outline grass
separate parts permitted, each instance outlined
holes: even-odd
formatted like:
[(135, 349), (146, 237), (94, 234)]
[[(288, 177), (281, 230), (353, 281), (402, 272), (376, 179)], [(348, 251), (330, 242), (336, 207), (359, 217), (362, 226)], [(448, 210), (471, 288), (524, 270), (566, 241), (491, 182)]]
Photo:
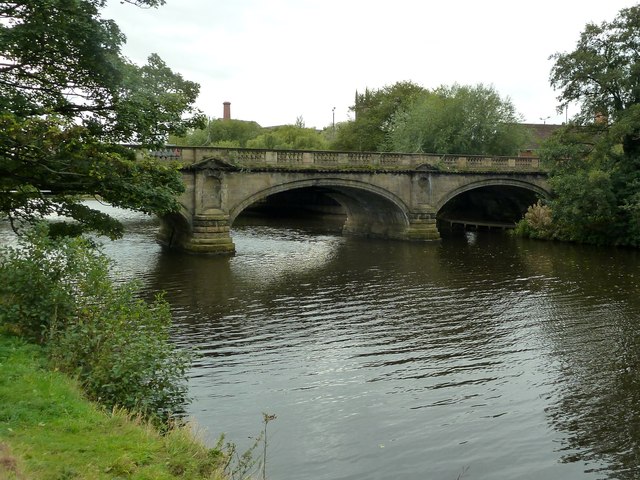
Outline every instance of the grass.
[(28, 344), (16, 337), (0, 333), (0, 480), (126, 479), (225, 479), (222, 470), (227, 457), (219, 450), (206, 448), (187, 427), (175, 429), (163, 436), (149, 424), (122, 411), (106, 412), (84, 397), (77, 382), (58, 372), (47, 370), (45, 354), (40, 346)]

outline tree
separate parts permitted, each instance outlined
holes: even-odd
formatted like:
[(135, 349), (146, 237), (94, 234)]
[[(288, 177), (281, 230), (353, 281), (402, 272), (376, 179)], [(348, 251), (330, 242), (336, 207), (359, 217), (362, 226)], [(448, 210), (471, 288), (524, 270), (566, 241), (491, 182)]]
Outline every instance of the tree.
[(302, 122), (298, 121), (296, 125), (287, 125), (266, 129), (264, 133), (247, 142), (247, 147), (251, 148), (272, 149), (318, 150), (326, 150), (328, 146), (323, 135), (319, 132), (312, 128), (306, 128)]
[[(202, 124), (202, 114), (192, 106), (200, 90), (198, 85), (171, 71), (157, 55), (151, 55), (146, 65), (140, 67), (125, 59), (119, 50), (126, 39), (113, 21), (101, 18), (99, 11), (106, 0), (14, 0), (0, 3), (0, 211), (16, 228), (53, 213), (69, 217), (74, 221), (57, 223), (53, 233), (75, 234), (89, 229), (116, 238), (123, 230), (119, 222), (80, 203), (77, 195), (97, 195), (117, 206), (161, 214), (178, 209), (176, 196), (183, 188), (175, 166), (157, 164), (149, 159), (137, 160), (133, 151), (122, 147), (123, 143), (135, 143), (143, 147), (154, 147), (164, 143), (169, 133), (183, 134), (188, 129)], [(162, 5), (165, 0), (131, 0), (126, 3), (147, 7)]]
[(366, 151), (382, 151), (386, 149), (386, 139), (394, 114), (412, 102), (415, 97), (426, 90), (422, 87), (409, 81), (402, 81), (378, 90), (367, 90), (362, 94), (356, 93), (355, 104), (350, 108), (355, 114), (355, 120), (337, 125), (336, 139), (332, 145), (332, 149), (341, 150)]
[(171, 137), (170, 142), (180, 145), (191, 146), (219, 146), (245, 148), (248, 141), (258, 136), (263, 132), (263, 128), (257, 123), (253, 121), (246, 121), (231, 119), (209, 119), (205, 127), (190, 130), (184, 137)]
[(551, 163), (549, 182), (555, 195), (550, 204), (554, 228), (548, 231), (547, 235), (553, 234), (557, 239), (597, 244), (609, 244), (609, 239), (619, 235), (614, 219), (616, 214), (616, 195), (609, 157), (588, 148), (589, 142), (593, 142), (594, 134), (589, 128), (575, 131), (567, 130), (549, 141), (542, 149), (543, 160), (548, 161), (549, 156), (562, 154), (562, 159)]
[(550, 179), (555, 195), (550, 204), (557, 238), (592, 243), (640, 246), (640, 34), (640, 5), (620, 10), (614, 21), (587, 25), (573, 52), (552, 55), (555, 61), (550, 78), (552, 86), (562, 91), (559, 96), (560, 108), (571, 102), (577, 102), (582, 109), (564, 130), (543, 149), (542, 154), (550, 169)]
[(494, 155), (515, 155), (526, 140), (526, 130), (517, 122), (520, 120), (511, 101), (500, 97), (493, 87), (488, 87), (480, 84), (474, 87), (455, 85), (449, 87), (443, 86), (433, 91), (426, 91), (415, 97), (413, 101), (394, 115), (388, 135), (388, 146), (393, 151)]
[(551, 72), (550, 80), (553, 87), (562, 90), (559, 99), (562, 108), (571, 102), (578, 102), (581, 108), (574, 121), (579, 124), (592, 123), (595, 118), (606, 119), (611, 124), (626, 123), (624, 131), (618, 132), (626, 156), (638, 156), (640, 152), (640, 137), (638, 129), (640, 94), (640, 5), (621, 10), (612, 22), (604, 22), (600, 25), (587, 24), (579, 39), (575, 51), (568, 53), (557, 53), (551, 57), (555, 62)]

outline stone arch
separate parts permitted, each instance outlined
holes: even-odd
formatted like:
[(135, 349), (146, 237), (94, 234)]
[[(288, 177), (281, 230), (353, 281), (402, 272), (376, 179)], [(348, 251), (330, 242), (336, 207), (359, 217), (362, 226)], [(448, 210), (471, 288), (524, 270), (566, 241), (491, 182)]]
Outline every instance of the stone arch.
[(157, 241), (162, 245), (170, 248), (177, 247), (182, 247), (188, 242), (192, 235), (192, 216), (186, 207), (182, 203), (180, 211), (160, 216), (160, 227), (156, 237)]
[(326, 189), (325, 193), (341, 205), (347, 213), (347, 220), (343, 229), (344, 233), (367, 236), (378, 236), (390, 238), (403, 238), (409, 223), (409, 209), (404, 201), (388, 190), (368, 183), (347, 179), (327, 177), (292, 181), (279, 184), (256, 192), (229, 209), (229, 223), (232, 224), (239, 214), (249, 206), (271, 195), (291, 190), (316, 187)]
[(434, 205), (436, 213), (440, 211), (444, 205), (457, 196), (463, 193), (474, 189), (486, 187), (496, 187), (505, 186), (516, 187), (532, 191), (532, 192), (545, 198), (549, 198), (550, 192), (541, 186), (531, 182), (510, 178), (491, 178), (493, 179), (488, 179), (471, 182), (456, 189), (448, 192)]
[(337, 178), (316, 178), (283, 183), (257, 192), (248, 197), (237, 205), (231, 208), (229, 212), (230, 223), (245, 209), (249, 206), (271, 195), (285, 191), (303, 188), (319, 187), (332, 188), (339, 192), (346, 189), (359, 190), (373, 194), (383, 198), (396, 207), (407, 217), (409, 209), (405, 203), (393, 193), (387, 190), (368, 183)]

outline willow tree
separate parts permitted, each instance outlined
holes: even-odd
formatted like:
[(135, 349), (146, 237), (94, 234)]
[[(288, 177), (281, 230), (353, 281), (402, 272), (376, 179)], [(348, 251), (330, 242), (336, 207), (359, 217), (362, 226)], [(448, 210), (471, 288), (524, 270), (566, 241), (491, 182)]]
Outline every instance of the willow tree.
[(387, 138), (391, 151), (412, 152), (493, 155), (514, 155), (524, 146), (528, 134), (525, 128), (519, 124), (520, 117), (510, 99), (501, 97), (493, 87), (480, 84), (475, 86), (458, 85), (442, 86), (432, 91), (425, 91), (416, 96), (411, 102), (393, 116)]
[[(116, 238), (123, 230), (118, 221), (81, 203), (78, 195), (96, 195), (117, 206), (161, 214), (178, 209), (175, 195), (183, 189), (176, 167), (156, 163), (150, 159), (136, 160), (133, 151), (120, 145), (132, 143), (145, 147), (160, 146), (170, 133), (183, 134), (187, 128), (199, 126), (203, 116), (193, 106), (200, 87), (175, 73), (155, 53), (149, 57), (147, 64), (139, 66), (126, 59), (121, 52), (125, 37), (113, 21), (100, 17), (106, 0), (17, 0), (0, 2), (0, 213), (16, 230), (45, 216), (55, 214), (69, 217), (72, 221), (56, 223), (56, 232), (73, 234), (90, 230)], [(129, 0), (130, 4), (140, 7), (157, 7), (165, 0)]]

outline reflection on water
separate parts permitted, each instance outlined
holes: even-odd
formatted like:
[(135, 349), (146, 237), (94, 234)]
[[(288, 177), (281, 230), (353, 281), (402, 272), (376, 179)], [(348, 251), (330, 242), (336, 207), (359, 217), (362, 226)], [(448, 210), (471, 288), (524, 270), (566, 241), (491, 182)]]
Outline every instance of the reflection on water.
[(270, 425), (269, 477), (281, 479), (454, 479), (468, 466), (468, 479), (639, 479), (640, 339), (638, 324), (640, 309), (639, 252), (515, 240), (501, 236), (473, 234), (432, 244), (416, 244), (345, 238), (290, 224), (286, 227), (246, 225), (232, 231), (238, 254), (234, 257), (201, 257), (162, 251), (153, 241), (155, 222), (135, 217), (127, 219), (128, 237), (105, 247), (116, 262), (118, 275), (142, 280), (147, 291), (166, 290), (176, 317), (176, 342), (194, 347), (199, 355), (191, 373), (192, 415), (209, 433), (212, 442), (221, 432), (244, 448), (260, 430), (262, 411), (279, 415)]

